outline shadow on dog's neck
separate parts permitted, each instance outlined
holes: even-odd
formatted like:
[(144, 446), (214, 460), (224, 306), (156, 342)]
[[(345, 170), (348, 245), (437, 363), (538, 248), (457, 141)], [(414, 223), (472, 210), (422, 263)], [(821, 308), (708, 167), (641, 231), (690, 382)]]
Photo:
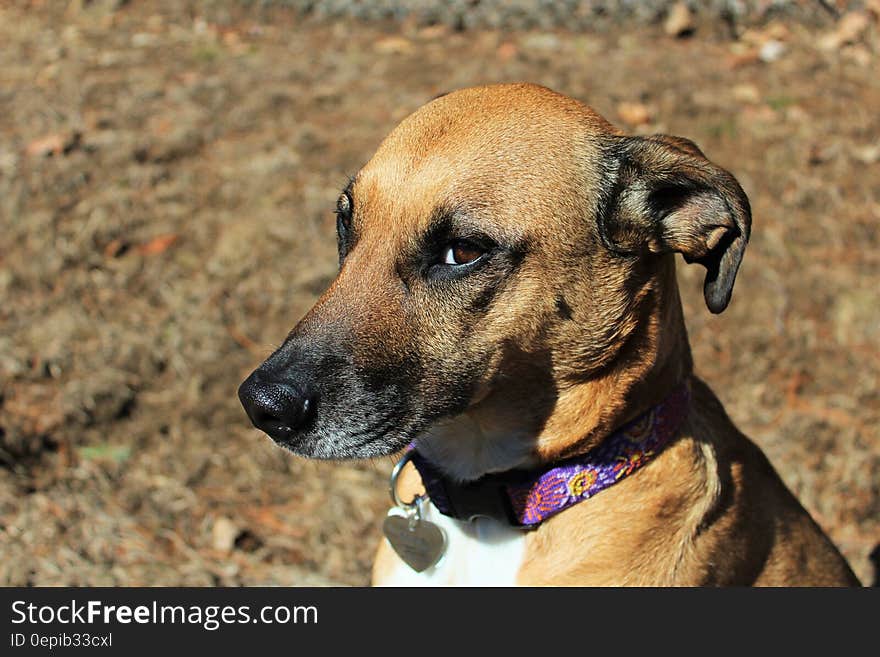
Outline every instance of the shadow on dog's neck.
[(587, 452), (595, 447), (616, 429), (659, 403), (692, 374), (693, 363), (676, 276), (674, 255), (668, 255), (661, 260), (656, 274), (645, 284), (636, 327), (627, 338), (613, 361), (586, 380), (560, 391), (558, 403), (534, 442), (538, 460), (546, 463)]

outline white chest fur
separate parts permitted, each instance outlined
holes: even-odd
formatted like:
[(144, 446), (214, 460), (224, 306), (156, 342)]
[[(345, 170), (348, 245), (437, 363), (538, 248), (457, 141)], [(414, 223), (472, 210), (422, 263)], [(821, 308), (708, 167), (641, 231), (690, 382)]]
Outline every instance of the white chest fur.
[[(445, 554), (437, 564), (421, 573), (417, 573), (402, 561), (397, 560), (397, 567), (378, 585), (383, 586), (514, 586), (523, 559), (526, 536), (526, 532), (487, 518), (479, 518), (469, 522), (459, 521), (443, 515), (429, 502), (424, 509), (423, 519), (441, 527), (446, 534), (447, 544)], [(393, 509), (392, 513), (403, 513)]]

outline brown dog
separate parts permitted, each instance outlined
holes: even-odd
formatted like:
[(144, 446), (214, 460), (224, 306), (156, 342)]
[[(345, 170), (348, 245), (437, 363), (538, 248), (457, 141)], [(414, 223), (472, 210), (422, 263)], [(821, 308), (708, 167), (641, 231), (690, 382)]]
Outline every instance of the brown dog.
[[(254, 425), (297, 454), (319, 458), (370, 457), (395, 453), (414, 440), (417, 452), (453, 487), (511, 473), (534, 472), (595, 453), (618, 428), (654, 408), (689, 380), (690, 403), (671, 441), (648, 463), (604, 490), (526, 530), (497, 518), (446, 518), (429, 504), (418, 519), (438, 523), (446, 534), (446, 555), (418, 574), (384, 544), (377, 557), (373, 581), (385, 584), (449, 583), (599, 585), (855, 585), (859, 583), (837, 550), (787, 489), (759, 449), (735, 428), (711, 390), (692, 375), (692, 362), (675, 275), (675, 252), (706, 267), (705, 300), (712, 313), (726, 308), (750, 232), (750, 204), (735, 178), (706, 159), (690, 140), (667, 136), (627, 137), (581, 103), (536, 85), (512, 84), (465, 89), (437, 98), (400, 123), (342, 194), (337, 209), (341, 268), (338, 277), (278, 350), (242, 384), (239, 395)], [(420, 490), (418, 476), (409, 468), (400, 484), (405, 499)]]

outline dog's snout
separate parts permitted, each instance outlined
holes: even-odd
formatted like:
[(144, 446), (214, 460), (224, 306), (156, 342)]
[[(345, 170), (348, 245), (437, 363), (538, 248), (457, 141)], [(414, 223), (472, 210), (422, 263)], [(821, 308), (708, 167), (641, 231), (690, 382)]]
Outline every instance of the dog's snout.
[(262, 380), (255, 372), (239, 387), (239, 398), (249, 418), (255, 427), (263, 431), (276, 441), (285, 441), (290, 439), (305, 426), (313, 412), (315, 403), (313, 396), (302, 386), (296, 386), (282, 382)]

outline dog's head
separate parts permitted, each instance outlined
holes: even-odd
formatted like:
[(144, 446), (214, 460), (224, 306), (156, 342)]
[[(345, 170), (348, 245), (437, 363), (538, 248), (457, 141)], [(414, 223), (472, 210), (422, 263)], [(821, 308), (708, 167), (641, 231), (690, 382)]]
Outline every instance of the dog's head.
[(674, 251), (706, 266), (705, 300), (714, 313), (726, 307), (750, 230), (749, 204), (733, 176), (709, 162), (691, 141), (669, 137), (626, 137), (581, 103), (534, 85), (498, 85), (456, 91), (430, 102), (399, 124), (339, 197), (336, 207), (340, 264), (338, 277), (277, 350), (241, 386), (239, 395), (253, 423), (285, 447), (311, 458), (355, 458), (391, 454), (421, 435), (436, 453), (452, 454), (468, 439), (466, 460), (475, 465), (456, 470), (463, 478), (521, 463), (560, 412), (572, 413), (571, 390), (621, 369), (621, 363), (646, 358), (633, 336), (658, 321), (654, 311), (675, 282), (667, 274)]

